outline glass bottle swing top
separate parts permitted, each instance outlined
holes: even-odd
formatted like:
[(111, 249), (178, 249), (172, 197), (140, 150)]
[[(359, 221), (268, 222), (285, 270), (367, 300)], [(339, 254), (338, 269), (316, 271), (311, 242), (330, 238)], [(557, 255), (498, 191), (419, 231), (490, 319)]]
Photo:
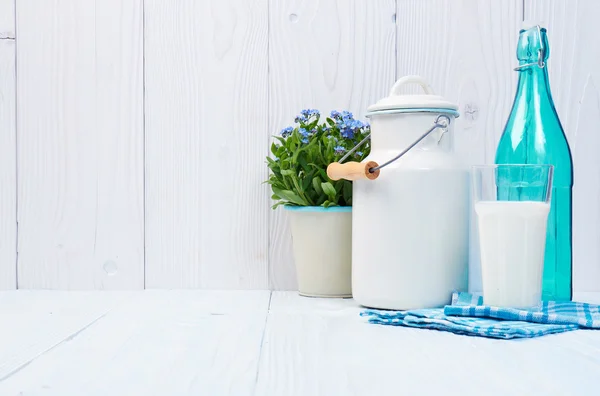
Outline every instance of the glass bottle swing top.
[(526, 68), (537, 65), (540, 68), (544, 68), (546, 65), (545, 61), (544, 61), (546, 49), (543, 42), (542, 38), (541, 29), (540, 25), (535, 25), (538, 31), (538, 37), (540, 37), (540, 47), (538, 50), (538, 61), (533, 63), (529, 63), (522, 65), (520, 65), (514, 68), (515, 71), (521, 71)]

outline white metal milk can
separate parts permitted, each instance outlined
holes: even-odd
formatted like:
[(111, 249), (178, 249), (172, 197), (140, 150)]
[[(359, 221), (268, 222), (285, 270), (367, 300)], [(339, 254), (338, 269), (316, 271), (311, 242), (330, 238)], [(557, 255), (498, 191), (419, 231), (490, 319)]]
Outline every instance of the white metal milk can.
[[(458, 106), (434, 94), (428, 83), (418, 76), (406, 76), (396, 81), (389, 95), (368, 108), (367, 116), (371, 122), (371, 154), (361, 163), (351, 162), (343, 163), (344, 158), (328, 167), (328, 174), (333, 180), (344, 179), (353, 180), (352, 251), (352, 290), (354, 299), (362, 305), (375, 308), (400, 310), (439, 307), (450, 303), (452, 291), (467, 291), (468, 271), (469, 208), (469, 171), (453, 153), (453, 128)], [(399, 95), (400, 87), (408, 83), (418, 83), (426, 93), (419, 95)]]

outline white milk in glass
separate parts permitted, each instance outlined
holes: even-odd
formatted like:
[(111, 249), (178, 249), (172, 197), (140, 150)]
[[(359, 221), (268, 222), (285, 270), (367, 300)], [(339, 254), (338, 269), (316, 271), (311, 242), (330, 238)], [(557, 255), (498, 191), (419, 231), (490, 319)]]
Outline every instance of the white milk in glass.
[(478, 219), (484, 304), (494, 306), (527, 308), (540, 304), (547, 221), (550, 207), (549, 203), (529, 201), (482, 201), (474, 204)]

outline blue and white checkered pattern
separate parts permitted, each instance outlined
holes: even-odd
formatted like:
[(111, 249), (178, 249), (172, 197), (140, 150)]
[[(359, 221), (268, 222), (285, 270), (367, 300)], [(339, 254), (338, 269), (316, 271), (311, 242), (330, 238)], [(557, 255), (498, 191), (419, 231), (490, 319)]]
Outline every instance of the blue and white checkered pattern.
[(485, 306), (480, 295), (461, 292), (455, 292), (452, 296), (452, 304), (442, 308), (401, 311), (387, 311), (370, 309), (363, 311), (360, 315), (369, 317), (369, 322), (377, 324), (433, 329), (467, 335), (506, 339), (517, 338), (528, 338), (569, 331), (581, 328), (600, 328), (600, 306), (581, 302), (543, 302), (538, 308), (530, 310)]

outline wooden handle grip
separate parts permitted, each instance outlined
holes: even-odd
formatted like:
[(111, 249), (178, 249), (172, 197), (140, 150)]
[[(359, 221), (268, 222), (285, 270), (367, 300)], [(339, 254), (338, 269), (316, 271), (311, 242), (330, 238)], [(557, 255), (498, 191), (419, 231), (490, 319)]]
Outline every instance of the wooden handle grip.
[(373, 161), (366, 162), (368, 163), (349, 162), (342, 164), (335, 162), (330, 164), (327, 169), (327, 175), (333, 180), (345, 179), (351, 181), (363, 179), (375, 180), (379, 175), (380, 171), (378, 170), (372, 173), (368, 171), (371, 168), (378, 167), (377, 163)]

